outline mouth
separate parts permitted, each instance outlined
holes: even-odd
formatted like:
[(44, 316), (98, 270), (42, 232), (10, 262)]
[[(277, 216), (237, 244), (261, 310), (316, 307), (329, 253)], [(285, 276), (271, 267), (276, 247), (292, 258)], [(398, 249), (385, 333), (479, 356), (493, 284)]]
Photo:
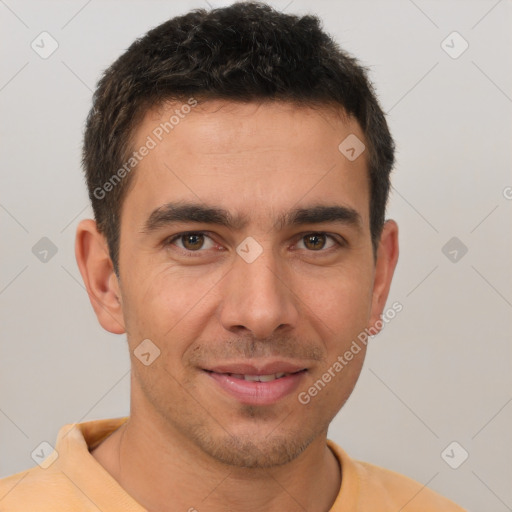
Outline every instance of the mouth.
[(206, 375), (213, 381), (215, 385), (223, 394), (235, 399), (237, 402), (248, 405), (270, 405), (278, 402), (294, 391), (299, 385), (307, 372), (306, 368), (280, 363), (275, 363), (258, 368), (242, 364), (219, 367), (203, 370)]
[[(228, 373), (224, 374), (234, 378), (252, 382), (269, 382), (286, 377), (293, 374), (299, 372), (287, 373), (281, 372), (279, 373), (260, 375), (237, 374)], [(305, 371), (304, 369), (299, 371)]]

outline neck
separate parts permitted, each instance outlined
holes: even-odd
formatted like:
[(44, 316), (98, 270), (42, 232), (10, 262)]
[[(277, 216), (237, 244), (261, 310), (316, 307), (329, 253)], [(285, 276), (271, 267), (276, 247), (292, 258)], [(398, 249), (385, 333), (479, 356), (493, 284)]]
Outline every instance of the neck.
[(341, 476), (338, 461), (326, 444), (326, 432), (317, 438), (294, 460), (281, 466), (269, 468), (244, 468), (226, 465), (218, 462), (184, 439), (179, 433), (169, 432), (168, 427), (147, 418), (131, 417), (125, 424), (96, 448), (91, 454), (118, 482), (124, 490), (149, 511), (176, 512), (206, 509), (213, 512), (235, 509), (240, 512), (273, 511), (324, 512), (329, 511), (340, 489)]

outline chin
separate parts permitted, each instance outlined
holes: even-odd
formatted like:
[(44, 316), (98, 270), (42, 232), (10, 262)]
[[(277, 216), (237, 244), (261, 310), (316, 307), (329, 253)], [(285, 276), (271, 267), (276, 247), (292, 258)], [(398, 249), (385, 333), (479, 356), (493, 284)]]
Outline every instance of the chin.
[(284, 465), (296, 459), (311, 443), (319, 433), (315, 434), (311, 433), (309, 435), (303, 430), (284, 433), (265, 433), (266, 429), (248, 434), (235, 434), (224, 431), (215, 437), (211, 430), (200, 428), (192, 433), (199, 448), (210, 457), (223, 464), (240, 468), (261, 469), (270, 468)]

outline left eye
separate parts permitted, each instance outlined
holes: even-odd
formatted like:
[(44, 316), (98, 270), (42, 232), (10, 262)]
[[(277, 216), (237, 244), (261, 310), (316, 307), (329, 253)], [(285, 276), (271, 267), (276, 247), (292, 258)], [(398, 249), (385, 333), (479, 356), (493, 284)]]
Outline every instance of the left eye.
[(311, 233), (302, 237), (299, 241), (299, 243), (303, 243), (306, 248), (315, 251), (319, 251), (326, 248), (325, 246), (328, 238), (333, 243), (327, 249), (340, 244), (333, 237), (324, 233)]

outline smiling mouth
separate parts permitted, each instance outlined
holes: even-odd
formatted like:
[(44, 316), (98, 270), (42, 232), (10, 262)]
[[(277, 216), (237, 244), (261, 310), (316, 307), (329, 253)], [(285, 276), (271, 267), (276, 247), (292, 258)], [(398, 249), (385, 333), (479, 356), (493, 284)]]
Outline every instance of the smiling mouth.
[(220, 362), (207, 368), (202, 368), (204, 375), (208, 376), (214, 393), (220, 392), (239, 403), (248, 405), (263, 406), (275, 404), (288, 397), (304, 383), (308, 369), (303, 362), (273, 359), (249, 360)]
[(208, 372), (219, 375), (225, 375), (229, 377), (241, 380), (252, 382), (271, 382), (280, 379), (306, 371), (307, 370), (303, 369), (296, 372), (288, 372), (290, 373), (281, 372), (272, 374), (258, 375), (245, 374), (223, 373), (214, 372), (209, 370), (204, 370)]

